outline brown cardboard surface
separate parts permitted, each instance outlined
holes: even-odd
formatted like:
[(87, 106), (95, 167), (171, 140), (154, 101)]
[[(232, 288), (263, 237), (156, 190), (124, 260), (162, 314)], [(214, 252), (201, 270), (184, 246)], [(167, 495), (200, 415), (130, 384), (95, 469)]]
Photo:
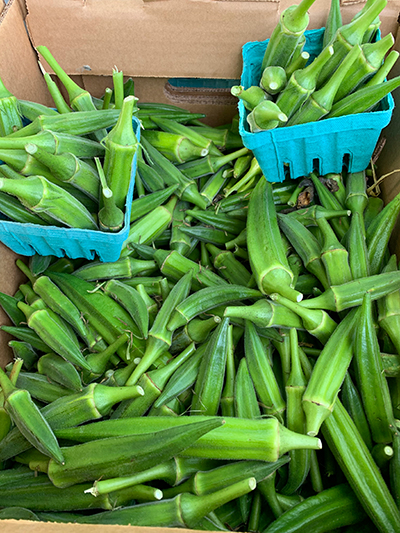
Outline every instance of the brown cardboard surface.
[[(115, 65), (127, 75), (138, 77), (171, 77), (238, 78), (241, 71), (241, 46), (248, 41), (263, 40), (269, 37), (278, 20), (281, 10), (295, 2), (288, 0), (280, 2), (248, 1), (188, 0), (57, 0), (27, 0), (28, 12), (27, 23), (34, 46), (46, 45), (69, 74), (82, 74), (109, 75)], [(323, 0), (316, 0), (310, 10), (310, 29), (324, 26), (330, 2)], [(389, 1), (382, 15), (382, 32), (386, 34), (393, 29), (398, 11), (398, 3)], [(347, 23), (363, 4), (353, 2), (343, 6), (343, 20)]]
[(18, 0), (11, 0), (4, 9), (0, 16), (0, 48), (1, 52), (0, 63), (0, 76), (3, 82), (10, 91), (15, 93), (18, 98), (25, 99), (36, 99), (36, 101), (46, 104), (51, 104), (51, 99), (48, 94), (47, 88), (42, 76), (37, 66), (37, 57), (32, 47), (24, 25), (24, 14), (21, 4)]

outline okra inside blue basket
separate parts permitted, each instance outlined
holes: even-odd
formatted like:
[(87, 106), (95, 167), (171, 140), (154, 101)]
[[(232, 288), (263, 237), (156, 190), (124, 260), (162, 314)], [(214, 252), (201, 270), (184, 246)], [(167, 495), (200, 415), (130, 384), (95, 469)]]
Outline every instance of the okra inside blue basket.
[[(322, 175), (329, 173), (341, 173), (344, 165), (349, 172), (358, 172), (367, 168), (381, 132), (383, 128), (389, 124), (394, 106), (393, 98), (390, 94), (381, 101), (378, 111), (356, 114), (293, 126), (283, 127), (251, 134), (246, 120), (247, 112), (242, 101), (238, 102), (240, 120), (239, 129), (244, 145), (253, 152), (267, 180), (273, 182), (283, 181), (288, 176), (293, 179), (307, 175), (315, 169)], [(269, 40), (255, 42), (248, 42), (242, 48), (243, 64), (241, 83), (245, 89), (259, 84), (263, 56)], [(321, 51), (324, 28), (305, 31), (306, 43), (304, 48), (310, 55), (310, 61)]]
[[(96, 254), (102, 262), (113, 262), (119, 259), (123, 244), (128, 237), (137, 163), (136, 153), (132, 162), (130, 183), (125, 205), (124, 222), (123, 228), (119, 232), (109, 233), (98, 230), (88, 230), (76, 228), (45, 226), (15, 222), (7, 220), (0, 220), (0, 241), (17, 253), (26, 256), (30, 256), (37, 253), (41, 255), (52, 255), (58, 257), (66, 256), (73, 259), (79, 258), (94, 259)], [(138, 142), (140, 142), (140, 121), (133, 116), (133, 126)]]

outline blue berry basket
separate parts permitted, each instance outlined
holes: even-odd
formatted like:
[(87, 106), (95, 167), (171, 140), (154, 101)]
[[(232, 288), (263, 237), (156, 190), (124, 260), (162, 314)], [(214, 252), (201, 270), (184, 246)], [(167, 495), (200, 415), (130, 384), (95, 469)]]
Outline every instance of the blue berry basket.
[[(97, 256), (102, 262), (114, 262), (119, 258), (124, 243), (128, 236), (130, 225), (131, 208), (132, 204), (137, 164), (137, 158), (136, 153), (132, 163), (130, 184), (125, 205), (124, 225), (120, 231), (115, 233), (109, 233), (98, 230), (89, 230), (74, 228), (38, 225), (14, 222), (7, 220), (0, 220), (0, 241), (20, 255), (31, 256), (37, 253), (44, 256), (51, 255), (58, 257), (66, 256), (72, 259), (83, 258), (90, 260)], [(140, 141), (140, 121), (133, 116), (133, 124), (136, 137)]]
[[(383, 128), (389, 124), (394, 106), (394, 100), (390, 94), (381, 101), (378, 110), (369, 112), (328, 119), (310, 123), (285, 127), (254, 133), (250, 132), (246, 118), (248, 113), (242, 101), (239, 101), (239, 130), (245, 147), (249, 148), (257, 159), (266, 179), (272, 182), (279, 182), (288, 177), (294, 179), (316, 170), (322, 175), (329, 173), (341, 173), (344, 165), (349, 172), (358, 172), (367, 168), (381, 132)], [(242, 49), (243, 67), (241, 82), (245, 89), (259, 84), (262, 60), (269, 40), (259, 42), (247, 42)], [(309, 53), (311, 60), (321, 51), (324, 29), (305, 31), (306, 42), (304, 50)]]

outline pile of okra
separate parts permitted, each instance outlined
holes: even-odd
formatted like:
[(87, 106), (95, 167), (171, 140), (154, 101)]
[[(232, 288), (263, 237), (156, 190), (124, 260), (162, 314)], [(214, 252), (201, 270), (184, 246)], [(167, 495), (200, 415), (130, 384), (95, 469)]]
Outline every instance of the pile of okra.
[[(56, 109), (17, 99), (2, 86), (0, 97), (1, 134), (21, 139), (9, 154), (1, 150), (2, 189), (17, 192), (17, 184), (32, 184), (28, 193), (17, 195), (21, 205), (1, 196), (0, 210), (6, 217), (18, 212), (22, 222), (72, 225), (84, 211), (46, 184), (52, 175), (58, 184), (66, 171), (69, 188), (81, 199), (85, 183), (103, 193), (98, 213), (89, 202), (87, 210), (100, 229), (114, 232), (119, 226), (134, 151), (138, 156), (129, 234), (115, 263), (35, 255), (15, 262), (27, 278), (13, 295), (0, 293), (0, 303), (10, 322), (0, 328), (9, 335), (13, 359), (0, 374), (0, 518), (53, 522), (190, 528), (199, 530), (274, 533), (374, 532), (400, 533), (400, 271), (388, 246), (400, 209), (400, 194), (387, 204), (371, 193), (375, 165), (361, 172), (304, 176), (272, 184), (274, 176), (264, 176), (253, 154), (241, 143), (237, 117), (221, 128), (204, 125), (202, 116), (172, 105), (135, 102), (133, 82), (114, 72), (113, 87), (98, 100), (73, 84), (44, 47), (40, 50), (70, 95), (68, 105), (50, 77), (46, 76)], [(51, 154), (52, 146), (72, 146), (71, 131), (79, 137), (79, 146), (94, 147), (109, 134), (104, 153)], [(132, 115), (138, 116), (142, 126), (140, 146), (132, 135)], [(102, 117), (108, 117), (106, 122), (92, 122), (89, 130), (76, 127)], [(16, 109), (31, 121), (24, 129)], [(112, 168), (124, 183), (108, 178)], [(43, 146), (31, 141), (35, 135), (44, 139)]]
[(400, 529), (400, 445), (398, 429), (400, 386), (400, 274), (395, 256), (388, 252), (388, 244), (400, 207), (400, 194), (385, 206), (380, 198), (369, 194), (371, 167), (362, 172), (307, 176), (273, 184), (266, 179), (252, 153), (241, 144), (236, 117), (224, 127), (205, 126), (197, 116), (173, 106), (144, 103), (147, 116), (143, 120), (130, 229), (119, 259), (112, 263), (35, 255), (15, 262), (27, 278), (14, 295), (0, 294), (0, 301), (12, 324), (0, 327), (13, 338), (9, 342), (15, 359), (0, 372), (0, 517), (57, 522), (191, 528), (216, 531), (280, 532), (371, 531), (398, 533)]

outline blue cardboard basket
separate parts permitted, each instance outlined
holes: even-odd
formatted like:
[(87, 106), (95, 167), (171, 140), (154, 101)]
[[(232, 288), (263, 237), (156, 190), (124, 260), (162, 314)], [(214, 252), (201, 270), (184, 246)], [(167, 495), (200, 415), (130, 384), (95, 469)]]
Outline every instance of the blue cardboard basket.
[[(242, 101), (239, 102), (239, 129), (244, 145), (253, 152), (267, 180), (273, 182), (283, 181), (288, 173), (291, 179), (307, 175), (315, 169), (322, 175), (329, 173), (341, 173), (344, 165), (349, 172), (358, 172), (367, 168), (382, 129), (390, 122), (395, 102), (390, 94), (382, 100), (378, 111), (343, 116), (305, 124), (279, 128), (255, 133), (250, 132), (246, 119), (248, 113)], [(243, 67), (241, 82), (245, 89), (259, 84), (263, 56), (269, 40), (259, 42), (248, 42), (242, 47)], [(324, 29), (305, 31), (306, 43), (304, 49), (309, 52), (311, 60), (321, 51)]]
[[(87, 230), (83, 229), (51, 226), (44, 226), (14, 222), (6, 220), (0, 220), (0, 241), (17, 253), (26, 256), (30, 256), (37, 253), (44, 256), (51, 255), (58, 257), (66, 256), (73, 259), (79, 258), (94, 259), (96, 254), (102, 262), (112, 262), (118, 260), (123, 244), (128, 237), (137, 163), (137, 157), (135, 153), (131, 169), (131, 178), (125, 206), (124, 224), (122, 229), (115, 233), (109, 233), (98, 230)], [(138, 143), (140, 140), (140, 121), (133, 116), (133, 124)]]

